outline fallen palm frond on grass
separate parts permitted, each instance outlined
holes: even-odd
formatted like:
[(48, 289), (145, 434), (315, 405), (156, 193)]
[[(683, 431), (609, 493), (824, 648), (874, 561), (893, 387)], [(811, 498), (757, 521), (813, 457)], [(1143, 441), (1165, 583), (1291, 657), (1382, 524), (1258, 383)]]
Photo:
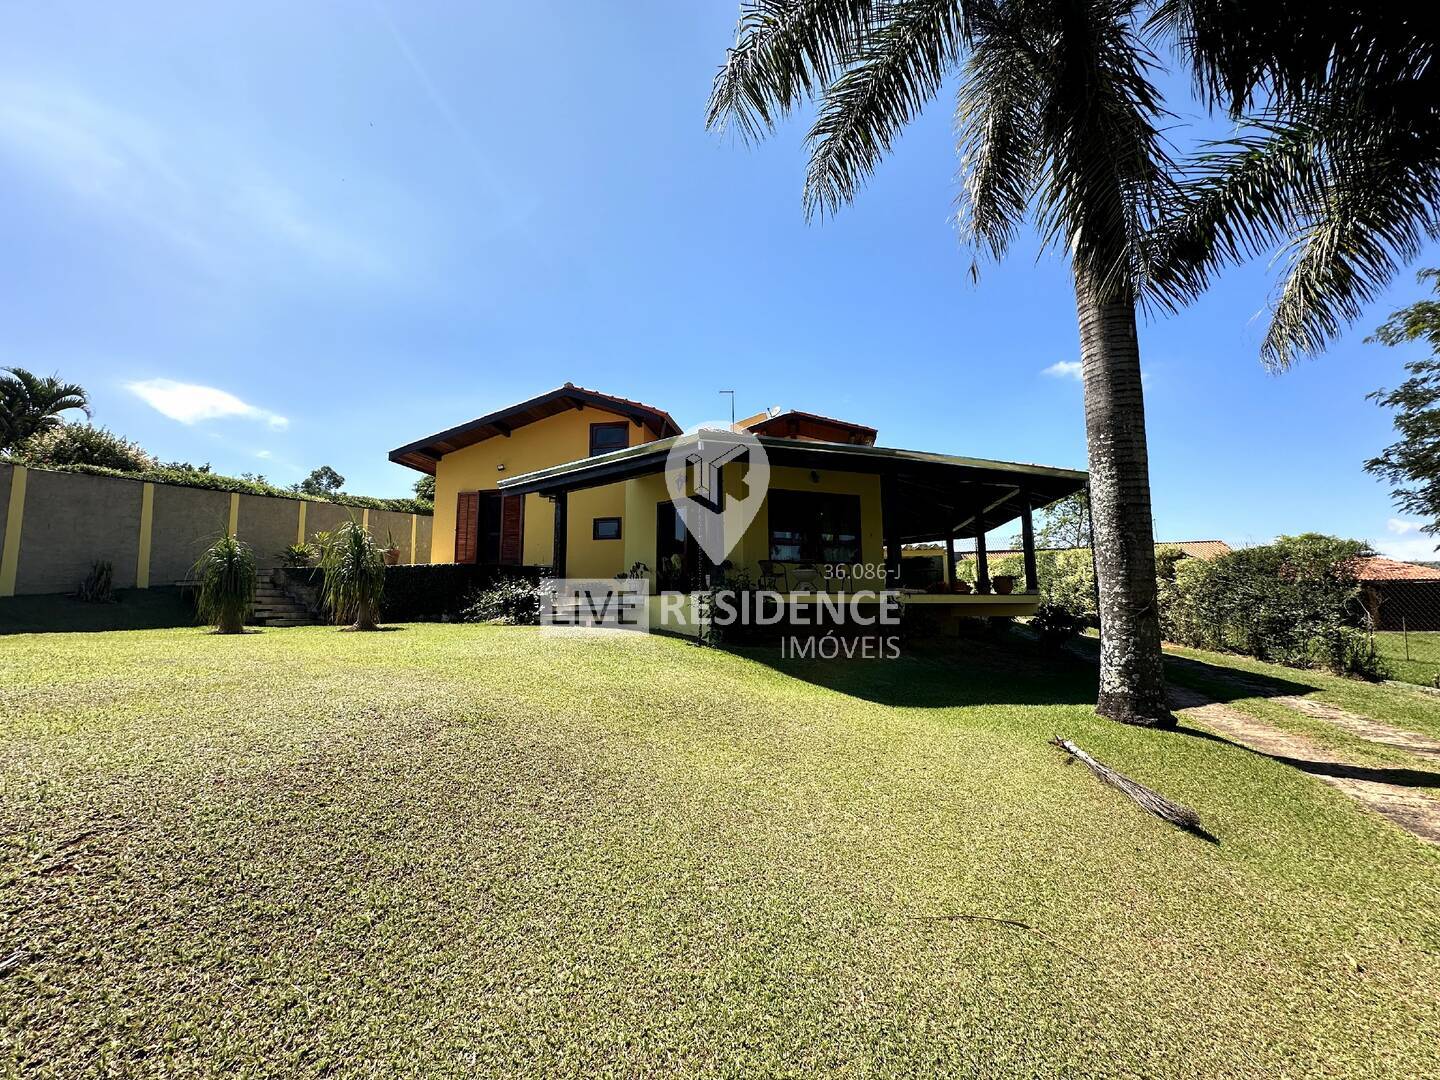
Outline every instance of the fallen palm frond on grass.
[(1084, 764), (1104, 783), (1116, 789), (1150, 813), (1185, 830), (1213, 839), (1203, 826), (1196, 811), (1186, 805), (1172, 801), (1099, 761), (1068, 740), (1055, 736), (1050, 742), (1070, 755), (1071, 759), (1078, 760)]

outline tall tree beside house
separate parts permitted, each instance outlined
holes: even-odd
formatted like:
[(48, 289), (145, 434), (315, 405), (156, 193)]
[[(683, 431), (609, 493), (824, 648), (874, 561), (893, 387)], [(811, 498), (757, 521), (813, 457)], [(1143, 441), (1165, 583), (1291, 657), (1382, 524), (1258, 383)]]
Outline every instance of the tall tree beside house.
[(431, 475), (423, 475), (413, 484), (414, 495), (416, 499), (433, 503), (435, 498), (435, 477)]
[(38, 377), (24, 368), (0, 368), (0, 433), (0, 450), (13, 450), (34, 436), (59, 428), (63, 422), (59, 414), (77, 409), (90, 417), (88, 397), (83, 387), (61, 381), (58, 376)]
[(1143, 282), (1146, 242), (1163, 202), (1169, 169), (1158, 128), (1165, 118), (1161, 96), (1150, 81), (1154, 60), (1139, 36), (1141, 4), (1119, 0), (866, 0), (812, 3), (752, 0), (742, 7), (738, 37), (715, 81), (707, 119), (711, 127), (735, 126), (745, 137), (758, 137), (807, 99), (818, 100), (818, 115), (808, 135), (810, 158), (803, 192), (806, 212), (824, 216), (852, 200), (906, 126), (953, 72), (961, 74), (956, 114), (962, 160), (961, 231), (981, 254), (1002, 258), (1027, 215), (1033, 217), (1046, 244), (1070, 258), (1079, 321), (1100, 608), (1104, 628), (1098, 712), (1121, 722), (1155, 726), (1174, 725), (1164, 693), (1142, 388), (1135, 310)]
[[(1430, 345), (1431, 355), (1405, 364), (1409, 377), (1393, 390), (1379, 390), (1369, 396), (1383, 407), (1394, 410), (1394, 426), (1402, 438), (1365, 463), (1366, 470), (1390, 482), (1396, 503), (1404, 511), (1427, 519), (1421, 529), (1432, 536), (1440, 534), (1440, 299), (1422, 300), (1397, 311), (1376, 332), (1373, 339), (1391, 346), (1422, 340)], [(1430, 281), (1440, 298), (1440, 270), (1430, 269), (1420, 272), (1420, 282)]]

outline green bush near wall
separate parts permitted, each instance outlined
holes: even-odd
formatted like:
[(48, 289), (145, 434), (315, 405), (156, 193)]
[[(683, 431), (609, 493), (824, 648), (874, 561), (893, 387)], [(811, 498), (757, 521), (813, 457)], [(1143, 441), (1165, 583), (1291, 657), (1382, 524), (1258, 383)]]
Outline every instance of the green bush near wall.
[[(458, 618), (466, 599), (473, 591), (491, 586), (503, 579), (522, 578), (537, 584), (545, 570), (539, 566), (499, 566), (475, 564), (388, 565), (381, 608), (381, 622), (422, 622)], [(284, 572), (291, 580), (316, 589), (323, 587), (323, 573), (317, 568), (287, 568)]]

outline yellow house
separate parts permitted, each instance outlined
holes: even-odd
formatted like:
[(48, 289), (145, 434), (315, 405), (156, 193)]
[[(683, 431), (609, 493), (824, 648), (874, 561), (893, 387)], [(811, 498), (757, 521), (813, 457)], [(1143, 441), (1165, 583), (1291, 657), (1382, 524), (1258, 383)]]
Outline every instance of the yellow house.
[[(1032, 512), (1085, 486), (1087, 476), (1080, 471), (875, 446), (875, 429), (802, 411), (756, 415), (734, 425), (755, 436), (770, 461), (769, 487), (749, 522), (722, 513), (728, 559), (717, 567), (699, 549), (665, 490), (666, 458), (682, 432), (668, 413), (656, 407), (568, 384), (562, 387), (396, 449), (389, 459), (436, 476), (432, 561), (547, 566), (559, 577), (606, 578), (633, 571), (648, 578), (654, 592), (689, 591), (721, 577), (740, 577), (785, 592), (843, 592), (897, 587), (904, 547), (939, 542), (949, 564), (943, 580), (955, 581), (953, 540), (976, 540), (977, 587), (973, 595), (928, 594), (912, 600), (950, 605), (974, 615), (1025, 614), (1037, 604)], [(1026, 551), (1024, 583), (989, 582), (983, 535), (1019, 518)], [(736, 499), (745, 491), (747, 463), (724, 465), (720, 488)]]

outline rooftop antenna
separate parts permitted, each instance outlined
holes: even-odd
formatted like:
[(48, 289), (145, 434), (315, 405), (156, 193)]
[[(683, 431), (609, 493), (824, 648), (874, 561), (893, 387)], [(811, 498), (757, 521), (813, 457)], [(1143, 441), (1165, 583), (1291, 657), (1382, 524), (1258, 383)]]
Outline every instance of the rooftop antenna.
[(731, 430), (735, 429), (735, 390), (721, 390), (717, 393), (724, 395), (728, 394), (730, 398)]

